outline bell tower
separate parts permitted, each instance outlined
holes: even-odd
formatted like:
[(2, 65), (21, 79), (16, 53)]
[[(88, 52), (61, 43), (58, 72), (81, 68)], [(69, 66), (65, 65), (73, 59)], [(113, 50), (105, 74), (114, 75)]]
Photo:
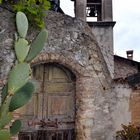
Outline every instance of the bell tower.
[(112, 0), (72, 0), (70, 1), (74, 1), (75, 5), (75, 17), (87, 21), (87, 19), (88, 17), (93, 18), (93, 17), (98, 19), (96, 20), (99, 21), (112, 21), (113, 18), (112, 13)]
[(112, 4), (112, 0), (72, 0), (75, 4), (75, 18), (83, 20), (88, 23), (91, 28), (93, 33), (95, 36), (100, 48), (105, 60), (109, 70), (112, 78), (113, 78), (114, 72), (114, 58), (113, 39), (113, 28), (115, 24), (115, 23), (113, 20)]

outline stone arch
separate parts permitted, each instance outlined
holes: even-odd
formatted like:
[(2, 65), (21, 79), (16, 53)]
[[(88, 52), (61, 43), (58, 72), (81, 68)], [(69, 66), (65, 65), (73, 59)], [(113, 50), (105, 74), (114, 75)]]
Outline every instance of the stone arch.
[[(76, 113), (75, 126), (76, 136), (76, 140), (83, 140), (87, 139), (90, 140), (92, 135), (91, 128), (95, 127), (93, 125), (93, 105), (92, 103), (94, 99), (91, 99), (92, 96), (93, 98), (93, 90), (91, 85), (92, 85), (93, 80), (88, 74), (90, 75), (88, 71), (83, 67), (77, 63), (73, 60), (65, 57), (63, 55), (51, 53), (41, 53), (32, 61), (31, 65), (32, 67), (39, 64), (44, 63), (57, 63), (65, 67), (71, 71), (76, 77), (76, 97), (75, 95), (76, 101)], [(87, 112), (91, 112), (92, 113), (87, 113)]]
[(64, 56), (64, 55), (56, 53), (50, 53), (42, 52), (44, 53), (40, 53), (31, 63), (31, 66), (38, 65), (36, 64), (44, 63), (55, 62), (63, 65), (69, 69), (78, 77), (90, 75), (88, 70), (86, 70), (86, 68), (81, 66), (80, 64), (71, 58), (67, 57)]

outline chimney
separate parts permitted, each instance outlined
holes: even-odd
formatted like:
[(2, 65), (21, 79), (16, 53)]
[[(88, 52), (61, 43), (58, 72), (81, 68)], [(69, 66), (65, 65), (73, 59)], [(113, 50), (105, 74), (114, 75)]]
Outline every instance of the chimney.
[(128, 50), (127, 52), (126, 50), (127, 58), (128, 59), (133, 60), (133, 50)]

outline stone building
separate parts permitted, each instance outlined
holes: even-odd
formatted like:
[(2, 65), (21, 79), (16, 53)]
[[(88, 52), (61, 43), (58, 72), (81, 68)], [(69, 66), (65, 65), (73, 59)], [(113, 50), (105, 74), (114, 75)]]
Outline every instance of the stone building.
[[(43, 50), (32, 62), (33, 75), (32, 79), (36, 85), (36, 90), (32, 99), (25, 107), (15, 112), (15, 118), (21, 117), (23, 122), (23, 126), (19, 136), (19, 140), (33, 140), (33, 138), (41, 139), (58, 140), (115, 140), (115, 134), (117, 130), (121, 129), (121, 123), (126, 124), (132, 122), (138, 125), (140, 122), (140, 111), (139, 107), (140, 103), (139, 85), (140, 79), (139, 77), (140, 63), (135, 61), (117, 56), (114, 56), (113, 49), (113, 27), (115, 24), (112, 17), (112, 0), (74, 0), (75, 6), (75, 18), (57, 12), (47, 11), (46, 24), (49, 36)], [(0, 10), (0, 70), (0, 90), (6, 82), (9, 71), (15, 62), (15, 57), (13, 49), (14, 33), (16, 33), (14, 18), (14, 14), (2, 8)], [(28, 34), (28, 40), (33, 40), (39, 31), (31, 28)], [(86, 20), (89, 17), (97, 20), (88, 22)]]

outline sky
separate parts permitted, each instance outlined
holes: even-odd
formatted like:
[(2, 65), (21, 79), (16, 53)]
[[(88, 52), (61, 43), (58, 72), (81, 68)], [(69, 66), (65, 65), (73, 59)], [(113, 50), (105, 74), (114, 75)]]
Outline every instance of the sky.
[(114, 21), (116, 21), (116, 24), (114, 28), (114, 53), (121, 56), (126, 57), (126, 50), (134, 50), (134, 60), (139, 61), (140, 63), (140, 0), (113, 0), (113, 13)]
[[(126, 51), (129, 50), (134, 50), (134, 60), (139, 61), (140, 63), (140, 0), (113, 0), (113, 20), (116, 21), (116, 25), (114, 27), (114, 54), (124, 57), (126, 57)], [(73, 2), (72, 2), (69, 0), (60, 0), (61, 6), (65, 13), (69, 15), (74, 16), (73, 9)]]

